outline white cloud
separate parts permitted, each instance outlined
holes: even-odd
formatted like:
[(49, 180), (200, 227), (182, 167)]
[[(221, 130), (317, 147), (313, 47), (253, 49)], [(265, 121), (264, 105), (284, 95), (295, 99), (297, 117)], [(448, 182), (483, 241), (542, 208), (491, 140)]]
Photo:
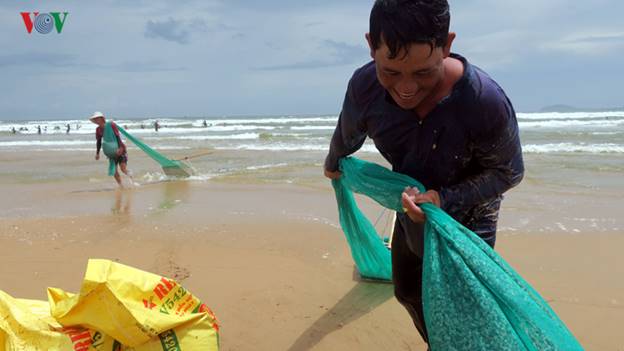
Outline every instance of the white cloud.
[(541, 49), (548, 50), (553, 50), (576, 55), (589, 56), (593, 56), (598, 57), (624, 50), (624, 31), (615, 31), (595, 30), (593, 31), (586, 31), (572, 34), (555, 41), (544, 43)]
[[(348, 0), (338, 2), (327, 0), (267, 0), (262, 2), (249, 0), (104, 0), (96, 2), (65, 0), (46, 2), (32, 0), (0, 1), (0, 47), (11, 49), (0, 53), (0, 89), (6, 93), (0, 101), (0, 118), (14, 118), (14, 112), (25, 108), (24, 115), (32, 116), (34, 112), (52, 115), (80, 114), (94, 109), (94, 104), (126, 115), (165, 114), (176, 115), (253, 113), (257, 114), (335, 112), (339, 110), (346, 83), (354, 69), (369, 60), (365, 38), (372, 1)], [(607, 87), (619, 86), (618, 77), (624, 73), (614, 61), (624, 54), (624, 25), (620, 18), (624, 3), (611, 0), (584, 2), (565, 0), (451, 0), (452, 28), (459, 34), (453, 49), (498, 78), (522, 105), (518, 109), (539, 107), (546, 95), (553, 103), (572, 103), (580, 98), (602, 104), (614, 97), (593, 93), (589, 86), (583, 94), (569, 88), (577, 80)], [(69, 11), (62, 35), (27, 35), (19, 11)], [(584, 76), (583, 68), (592, 65), (592, 72)], [(575, 72), (573, 82), (568, 72)]]

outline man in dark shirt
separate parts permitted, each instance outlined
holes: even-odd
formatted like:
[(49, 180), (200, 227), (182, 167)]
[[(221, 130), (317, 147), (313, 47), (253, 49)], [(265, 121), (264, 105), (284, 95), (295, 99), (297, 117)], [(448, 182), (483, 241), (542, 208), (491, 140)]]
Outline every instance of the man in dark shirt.
[[(128, 157), (126, 147), (121, 138), (117, 125), (111, 121), (111, 127), (117, 141), (118, 148), (116, 157), (111, 158), (115, 165), (114, 177), (120, 187), (123, 188), (123, 184), (119, 173), (116, 166), (119, 165), (123, 173), (130, 177), (132, 183), (134, 183), (130, 174), (127, 168)], [(100, 156), (100, 152), (102, 145), (102, 140), (106, 123), (104, 115), (100, 112), (95, 112), (90, 118), (91, 122), (98, 125), (96, 129), (96, 154), (95, 159), (99, 160)]]
[(370, 31), (366, 36), (373, 60), (355, 71), (349, 83), (341, 112), (324, 165), (326, 176), (333, 179), (339, 178), (338, 159), (357, 151), (368, 136), (396, 172), (404, 173), (422, 182), (428, 191), (421, 194), (415, 189), (405, 189), (402, 201), (407, 213), (398, 213), (392, 243), (393, 282), (397, 299), (406, 307), (423, 339), (427, 342), (427, 332), (423, 315), (421, 296), (424, 214), (416, 204), (430, 202), (440, 207), (493, 247), (495, 242), (498, 213), (503, 193), (521, 181), (524, 170), (515, 112), (503, 90), (484, 72), (459, 55), (450, 52), (455, 33), (449, 32), (450, 15), (447, 0), (377, 0), (371, 12)]

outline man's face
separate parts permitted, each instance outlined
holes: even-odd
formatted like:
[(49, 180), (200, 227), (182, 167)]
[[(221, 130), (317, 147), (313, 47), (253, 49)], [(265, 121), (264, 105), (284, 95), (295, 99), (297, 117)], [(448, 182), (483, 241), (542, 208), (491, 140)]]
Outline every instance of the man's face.
[(388, 91), (395, 102), (403, 109), (413, 109), (417, 107), (433, 92), (444, 77), (444, 70), (443, 59), (449, 55), (446, 47), (432, 47), (428, 44), (413, 43), (407, 51), (400, 52), (393, 60), (388, 57), (390, 52), (386, 44), (382, 42), (381, 46), (376, 50), (371, 50), (371, 56), (375, 61), (378, 80), (383, 87)]

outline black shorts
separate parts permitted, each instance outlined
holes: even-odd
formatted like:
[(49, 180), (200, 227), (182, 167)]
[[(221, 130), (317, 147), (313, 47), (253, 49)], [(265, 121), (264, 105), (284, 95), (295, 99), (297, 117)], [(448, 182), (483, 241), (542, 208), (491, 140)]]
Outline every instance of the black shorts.
[(124, 152), (123, 154), (119, 156), (112, 160), (114, 161), (116, 165), (122, 163), (126, 163), (126, 165), (128, 161), (128, 157), (127, 152)]

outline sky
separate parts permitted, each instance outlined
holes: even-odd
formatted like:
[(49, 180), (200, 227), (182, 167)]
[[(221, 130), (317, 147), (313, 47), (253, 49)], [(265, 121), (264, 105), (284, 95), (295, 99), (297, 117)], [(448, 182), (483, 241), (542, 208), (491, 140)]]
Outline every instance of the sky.
[[(90, 0), (54, 1), (0, 0), (0, 120), (80, 118), (97, 110), (118, 118), (179, 117), (191, 116), (339, 114), (347, 83), (354, 70), (371, 60), (365, 38), (372, 1), (368, 0), (175, 0)], [(503, 87), (518, 112), (536, 111), (545, 106), (560, 104), (591, 108), (624, 106), (621, 84), (624, 72), (621, 56), (624, 52), (624, 2), (613, 0), (582, 1), (578, 0), (451, 0), (451, 30), (458, 34), (452, 49), (489, 73)], [(61, 33), (41, 34), (34, 29), (30, 35), (19, 12), (68, 12)]]

